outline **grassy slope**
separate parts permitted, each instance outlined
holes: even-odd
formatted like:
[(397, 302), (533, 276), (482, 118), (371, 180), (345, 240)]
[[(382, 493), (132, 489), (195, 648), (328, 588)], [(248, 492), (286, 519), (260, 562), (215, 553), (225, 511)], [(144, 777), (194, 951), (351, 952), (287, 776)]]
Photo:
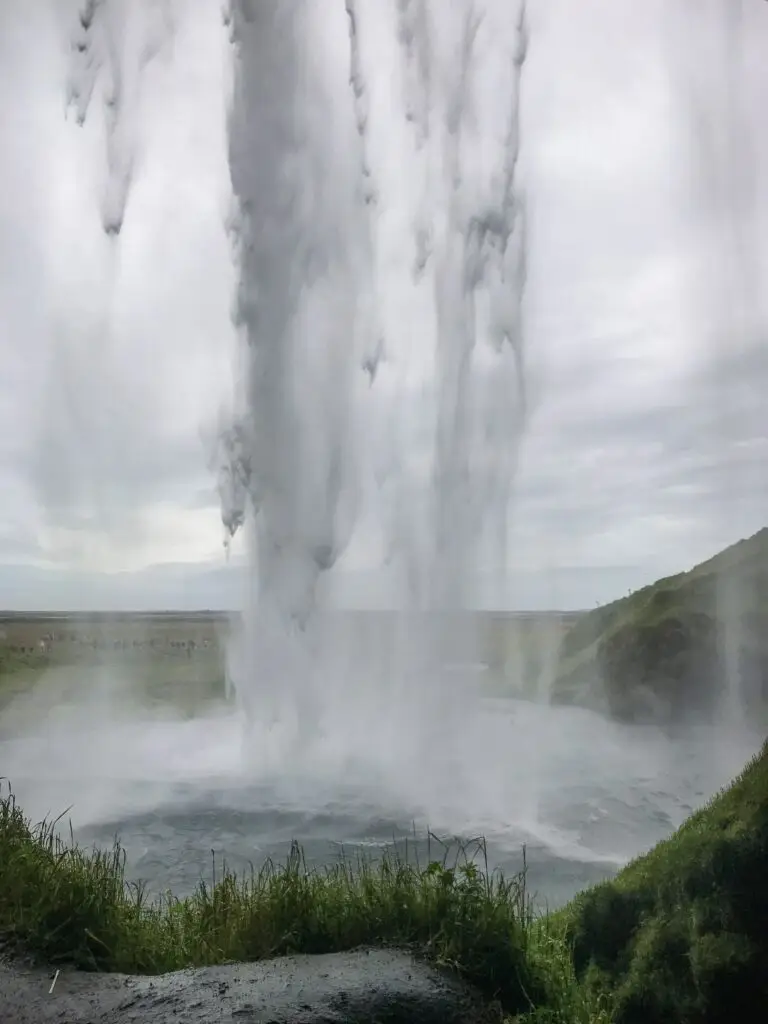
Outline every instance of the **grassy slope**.
[(768, 1006), (768, 743), (737, 780), (692, 817), (671, 837), (625, 868), (616, 879), (581, 893), (562, 914), (573, 944), (575, 969), (587, 986), (612, 992), (616, 1000), (613, 1018), (617, 1024), (736, 1024), (740, 1021), (764, 1019)]
[(719, 611), (727, 604), (734, 609), (739, 624), (738, 635), (739, 656), (747, 698), (752, 708), (763, 708), (768, 700), (768, 638), (764, 627), (768, 617), (768, 528), (736, 544), (689, 571), (661, 580), (626, 597), (584, 615), (565, 636), (561, 650), (561, 659), (553, 690), (555, 701), (594, 704), (621, 718), (634, 718), (644, 713), (672, 718), (689, 709), (710, 713), (717, 702), (723, 671), (724, 638)]

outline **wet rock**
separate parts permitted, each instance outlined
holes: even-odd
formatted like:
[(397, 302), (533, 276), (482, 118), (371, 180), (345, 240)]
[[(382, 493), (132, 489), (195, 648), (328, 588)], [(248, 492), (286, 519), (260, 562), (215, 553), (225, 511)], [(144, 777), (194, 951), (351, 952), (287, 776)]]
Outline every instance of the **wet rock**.
[(364, 950), (351, 953), (283, 958), (251, 964), (238, 964), (186, 970), (155, 977), (88, 974), (70, 970), (61, 971), (50, 994), (53, 972), (8, 961), (0, 964), (0, 1024), (44, 1024), (55, 1021), (71, 1024), (158, 1024), (172, 1021), (181, 1024), (357, 1024), (465, 1024), (498, 1019), (465, 984), (401, 951)]

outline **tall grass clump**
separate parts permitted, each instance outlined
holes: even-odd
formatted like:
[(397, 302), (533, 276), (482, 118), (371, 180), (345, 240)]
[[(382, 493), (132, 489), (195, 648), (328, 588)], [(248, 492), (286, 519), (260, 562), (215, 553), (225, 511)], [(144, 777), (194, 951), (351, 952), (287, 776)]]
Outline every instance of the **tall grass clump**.
[(517, 1024), (614, 1024), (614, 999), (611, 993), (602, 988), (586, 983), (578, 977), (574, 967), (572, 943), (562, 915), (544, 915), (532, 924), (529, 936), (528, 952), (533, 973), (542, 980), (543, 986), (538, 1003), (515, 1020)]
[(380, 860), (341, 857), (337, 864), (322, 870), (309, 870), (299, 846), (294, 845), (284, 866), (269, 863), (241, 878), (224, 868), (183, 900), (169, 894), (151, 900), (141, 885), (125, 881), (125, 855), (117, 840), (110, 851), (87, 851), (58, 837), (58, 820), (32, 825), (9, 788), (0, 795), (0, 936), (5, 944), (53, 963), (69, 963), (88, 970), (157, 973), (186, 967), (255, 960), (293, 953), (330, 953), (364, 946), (405, 947), (453, 970), (510, 1013), (521, 1013), (541, 1004), (547, 990), (545, 957), (535, 951), (534, 924), (523, 875), (508, 879), (477, 867), (466, 851), (449, 859), (449, 850), (423, 867), (413, 858), (388, 851)]

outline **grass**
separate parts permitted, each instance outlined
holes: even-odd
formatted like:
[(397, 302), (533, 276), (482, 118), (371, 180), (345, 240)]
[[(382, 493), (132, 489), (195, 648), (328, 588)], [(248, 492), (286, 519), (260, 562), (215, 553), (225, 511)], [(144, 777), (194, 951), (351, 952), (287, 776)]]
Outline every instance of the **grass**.
[(476, 864), (466, 848), (421, 866), (416, 859), (390, 852), (378, 861), (344, 858), (324, 871), (309, 870), (297, 845), (283, 867), (271, 863), (241, 879), (212, 862), (211, 878), (187, 898), (148, 899), (141, 886), (125, 882), (123, 850), (87, 851), (57, 837), (57, 822), (30, 823), (8, 788), (0, 796), (0, 941), (53, 964), (69, 963), (88, 970), (157, 973), (189, 966), (257, 960), (285, 954), (336, 952), (367, 946), (405, 947), (461, 975), (514, 1020), (531, 1024), (722, 1024), (763, 1018), (768, 999), (768, 743), (740, 776), (669, 838), (626, 867), (615, 879), (583, 891), (563, 911), (534, 917), (523, 874), (507, 879)]
[(687, 820), (673, 836), (625, 868), (614, 880), (585, 891), (557, 917), (573, 953), (574, 968), (581, 986), (611, 996), (615, 1024), (670, 1024), (677, 1021), (695, 1024), (728, 1024), (741, 1020), (764, 1019), (768, 1001), (768, 752), (768, 742), (735, 782)]
[(201, 882), (190, 898), (149, 900), (141, 886), (125, 882), (124, 855), (118, 843), (109, 851), (86, 851), (57, 837), (56, 822), (30, 823), (9, 789), (0, 799), (0, 935), (6, 944), (52, 963), (69, 963), (88, 970), (157, 973), (190, 966), (257, 960), (286, 954), (335, 952), (365, 946), (404, 946), (458, 973), (510, 1013), (518, 1014), (550, 1001), (549, 991), (566, 990), (565, 978), (552, 985), (546, 968), (558, 948), (555, 936), (536, 932), (523, 875), (508, 879), (480, 870), (469, 857), (435, 860), (424, 867), (391, 853), (379, 861), (343, 859), (323, 871), (308, 870), (297, 845), (283, 867), (268, 864), (243, 879), (213, 864), (211, 882)]

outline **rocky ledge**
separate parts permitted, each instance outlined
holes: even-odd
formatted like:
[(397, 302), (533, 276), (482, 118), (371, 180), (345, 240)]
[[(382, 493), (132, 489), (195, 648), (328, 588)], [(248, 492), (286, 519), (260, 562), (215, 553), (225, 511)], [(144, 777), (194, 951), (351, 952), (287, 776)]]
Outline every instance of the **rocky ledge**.
[(342, 954), (287, 957), (262, 962), (191, 969), (153, 977), (86, 973), (64, 968), (55, 978), (55, 970), (28, 966), (10, 958), (0, 962), (0, 1024), (44, 1024), (55, 1021), (70, 1024), (208, 1024), (382, 1024), (478, 1024), (500, 1018), (481, 1003), (474, 992), (455, 978), (401, 951), (365, 950)]

